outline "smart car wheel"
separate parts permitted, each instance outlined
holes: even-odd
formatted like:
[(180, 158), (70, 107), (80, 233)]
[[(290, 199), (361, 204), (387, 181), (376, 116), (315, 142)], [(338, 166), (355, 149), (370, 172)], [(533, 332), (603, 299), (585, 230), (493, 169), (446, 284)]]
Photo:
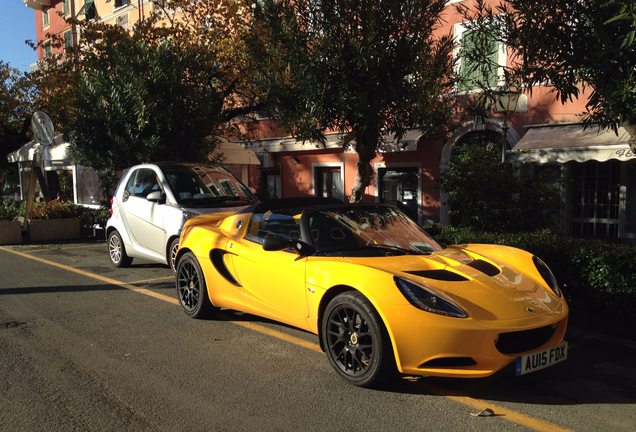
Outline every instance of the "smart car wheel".
[(203, 318), (211, 316), (217, 309), (211, 303), (208, 296), (206, 285), (202, 270), (195, 256), (191, 252), (187, 252), (179, 260), (177, 264), (177, 274), (176, 283), (178, 298), (181, 305), (186, 314), (194, 318)]
[(352, 384), (363, 387), (370, 387), (378, 384), (388, 377), (394, 366), (394, 362), (389, 337), (379, 315), (369, 300), (357, 291), (348, 291), (337, 296), (329, 302), (322, 320), (322, 332), (323, 344), (330, 362), (336, 371), (343, 379)]
[(175, 273), (176, 271), (176, 259), (177, 253), (179, 246), (179, 238), (177, 238), (172, 241), (168, 250), (168, 262), (171, 268)]
[(126, 267), (131, 264), (133, 259), (127, 256), (124, 244), (122, 239), (118, 231), (112, 231), (108, 237), (108, 243), (109, 257), (112, 264), (116, 267)]

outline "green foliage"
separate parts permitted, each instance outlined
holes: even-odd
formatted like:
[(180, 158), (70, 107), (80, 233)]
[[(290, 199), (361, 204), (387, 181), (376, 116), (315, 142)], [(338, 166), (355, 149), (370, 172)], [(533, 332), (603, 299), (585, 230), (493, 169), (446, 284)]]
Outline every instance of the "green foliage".
[(224, 95), (214, 85), (214, 76), (204, 66), (208, 60), (205, 53), (165, 43), (151, 44), (142, 40), (139, 33), (114, 42), (106, 41), (103, 50), (98, 54), (88, 54), (83, 61), (84, 72), (80, 75), (75, 119), (66, 127), (65, 136), (71, 142), (74, 156), (78, 162), (100, 171), (116, 172), (137, 163), (167, 160), (175, 161), (194, 160), (205, 161), (215, 146), (215, 141), (206, 139), (214, 134), (223, 120), (219, 117), (223, 107)]
[[(607, 243), (597, 239), (574, 238), (556, 234), (548, 230), (523, 233), (491, 233), (465, 227), (443, 227), (436, 239), (443, 244), (468, 244), (473, 243), (506, 245), (526, 250), (540, 257), (549, 265), (567, 298), (578, 325), (584, 325), (599, 326), (605, 323), (608, 331), (617, 332), (616, 326), (629, 324), (629, 331), (632, 331), (636, 312), (636, 245)], [(600, 319), (590, 321), (591, 317)]]
[(36, 89), (29, 75), (11, 67), (6, 63), (0, 61), (0, 179), (0, 191), (2, 190), (14, 165), (8, 162), (7, 155), (16, 150), (29, 141), (29, 127), (31, 123), (31, 115), (35, 111)]
[(466, 145), (453, 149), (453, 156), (447, 170), (442, 172), (439, 182), (441, 190), (449, 194), (448, 202), (453, 216), (453, 223), (460, 226), (495, 232), (512, 232), (529, 231), (547, 228), (555, 228), (555, 213), (561, 207), (559, 191), (551, 185), (554, 181), (549, 172), (542, 172), (532, 176), (516, 176), (514, 167), (510, 164), (500, 162), (500, 153), (477, 145)]
[[(507, 46), (512, 56), (504, 66), (507, 84), (521, 86), (531, 91), (534, 86), (550, 83), (559, 101), (566, 102), (581, 95), (581, 88), (591, 87), (592, 92), (587, 103), (587, 112), (584, 120), (587, 125), (598, 124), (605, 128), (617, 129), (621, 125), (626, 126), (632, 137), (632, 147), (636, 149), (636, 129), (631, 129), (636, 123), (636, 42), (636, 11), (633, 0), (620, 0), (616, 1), (598, 0), (575, 1), (567, 0), (542, 0), (530, 2), (523, 0), (504, 0), (493, 10), (485, 0), (476, 0), (472, 10), (464, 4), (457, 6), (465, 15), (469, 29), (485, 37), (490, 36)], [(486, 52), (475, 52), (474, 56), (484, 62), (487, 57)]]
[(258, 65), (255, 80), (257, 86), (266, 96), (268, 110), (282, 125), (285, 130), (301, 141), (324, 141), (323, 132), (329, 130), (345, 133), (342, 145), (347, 146), (354, 142), (359, 157), (357, 178), (351, 199), (359, 202), (371, 178), (370, 160), (374, 158), (385, 131), (400, 137), (411, 127), (434, 129), (448, 119), (451, 99), (438, 97), (453, 91), (452, 55), (453, 41), (450, 35), (437, 36), (445, 0), (403, 0), (398, 2), (379, 0), (266, 0), (256, 3), (254, 9), (253, 32), (248, 42), (253, 57)]
[(16, 219), (24, 214), (24, 208), (21, 207), (21, 201), (17, 201), (13, 199), (9, 198), (0, 197), (0, 221), (12, 221)]

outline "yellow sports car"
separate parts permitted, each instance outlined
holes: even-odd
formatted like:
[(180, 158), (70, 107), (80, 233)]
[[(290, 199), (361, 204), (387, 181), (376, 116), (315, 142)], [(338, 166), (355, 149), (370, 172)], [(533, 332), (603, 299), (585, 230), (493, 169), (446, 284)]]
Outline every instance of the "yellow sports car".
[(461, 245), (444, 247), (436, 242), (396, 207), (382, 204), (344, 204), (340, 201), (318, 198), (289, 198), (258, 203), (236, 213), (216, 213), (195, 217), (184, 224), (177, 259), (177, 288), (179, 301), (187, 315), (197, 318), (210, 316), (220, 308), (229, 308), (268, 318), (317, 334), (322, 348), (338, 375), (353, 385), (368, 387), (379, 383), (397, 369), (402, 374), (454, 377), (485, 377), (516, 361), (517, 375), (524, 374), (550, 366), (567, 358), (567, 342), (563, 341), (568, 319), (568, 306), (551, 271), (539, 258), (519, 249), (493, 245)]

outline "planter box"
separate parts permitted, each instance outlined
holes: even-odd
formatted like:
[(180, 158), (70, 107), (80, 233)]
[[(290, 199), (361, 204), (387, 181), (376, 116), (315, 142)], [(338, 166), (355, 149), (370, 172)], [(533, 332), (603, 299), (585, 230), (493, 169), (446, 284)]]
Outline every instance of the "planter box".
[(0, 245), (22, 244), (22, 230), (20, 221), (17, 220), (13, 221), (0, 221)]
[(28, 236), (30, 241), (46, 241), (57, 240), (76, 239), (80, 238), (80, 227), (79, 218), (68, 218), (64, 219), (27, 219), (27, 228)]

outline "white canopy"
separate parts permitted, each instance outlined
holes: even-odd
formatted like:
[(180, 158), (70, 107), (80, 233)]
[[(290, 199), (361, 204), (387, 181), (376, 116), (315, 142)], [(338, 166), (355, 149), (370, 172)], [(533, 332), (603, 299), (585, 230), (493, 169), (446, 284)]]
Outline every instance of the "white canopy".
[[(629, 160), (636, 157), (628, 144), (629, 134), (622, 126), (618, 131), (618, 135), (612, 131), (591, 127), (585, 128), (580, 124), (550, 125), (532, 126), (522, 139), (516, 144), (511, 153), (511, 157), (518, 161), (545, 164), (552, 163), (559, 164), (572, 161), (579, 162), (584, 162), (592, 160), (603, 162), (613, 159), (624, 160)], [(521, 153), (513, 154), (517, 150), (523, 151)]]
[(36, 153), (40, 153), (42, 161), (63, 161), (70, 160), (69, 143), (63, 142), (63, 138), (61, 134), (56, 135), (52, 144), (47, 146), (42, 146), (39, 142), (31, 141), (24, 145), (19, 149), (9, 154), (7, 157), (10, 163), (32, 161)]

